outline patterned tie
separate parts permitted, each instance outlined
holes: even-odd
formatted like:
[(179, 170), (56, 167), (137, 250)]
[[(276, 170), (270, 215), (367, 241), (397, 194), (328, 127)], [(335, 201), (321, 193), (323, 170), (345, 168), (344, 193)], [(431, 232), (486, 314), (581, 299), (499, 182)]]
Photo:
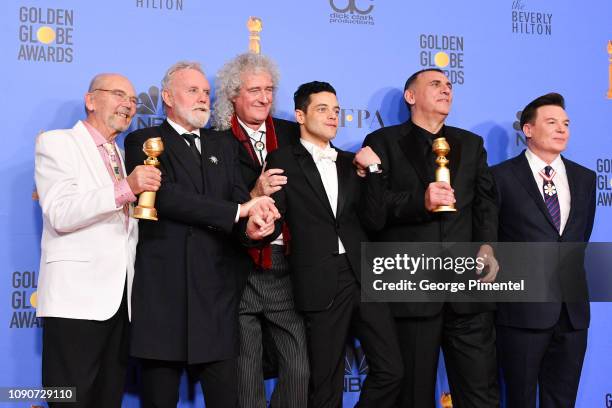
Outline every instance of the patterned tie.
[(192, 153), (195, 159), (199, 166), (201, 166), (201, 155), (199, 151), (195, 142), (196, 138), (199, 138), (199, 136), (195, 134), (190, 133), (186, 133), (182, 135), (188, 142)]
[(540, 171), (540, 175), (544, 178), (543, 185), (543, 190), (545, 203), (552, 219), (558, 231), (560, 230), (560, 224), (561, 220), (560, 213), (560, 208), (556, 186), (554, 184), (552, 180), (556, 173), (551, 166), (546, 166), (543, 171)]
[[(120, 159), (117, 151), (116, 151), (114, 143), (104, 143), (103, 146), (108, 154), (109, 162), (112, 168), (114, 177), (116, 181), (121, 181), (124, 177), (120, 164)], [(128, 223), (129, 209), (129, 204), (124, 204), (123, 208), (123, 212), (125, 217), (125, 225), (127, 230)]]
[(107, 152), (109, 159), (109, 163), (110, 163), (116, 180), (119, 181), (124, 177), (121, 171), (119, 161), (116, 150), (113, 143), (104, 143), (103, 146)]

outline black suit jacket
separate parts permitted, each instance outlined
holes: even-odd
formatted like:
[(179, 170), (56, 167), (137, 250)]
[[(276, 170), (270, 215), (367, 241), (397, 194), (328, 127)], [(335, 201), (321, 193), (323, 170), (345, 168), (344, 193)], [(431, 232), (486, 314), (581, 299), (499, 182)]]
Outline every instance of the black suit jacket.
[[(494, 242), (497, 235), (497, 215), (495, 185), (487, 164), (487, 157), (482, 138), (466, 130), (445, 125), (444, 134), (451, 149), (448, 156), (451, 175), (451, 182), (455, 195), (457, 213), (430, 213), (425, 209), (424, 196), (429, 183), (435, 181), (433, 167), (426, 161), (431, 159), (425, 155), (424, 145), (414, 130), (415, 126), (410, 120), (399, 125), (382, 128), (368, 135), (363, 144), (371, 147), (380, 157), (383, 169), (383, 177), (368, 177), (365, 210), (374, 220), (374, 240), (385, 242)], [(442, 310), (443, 303), (406, 303), (390, 303), (394, 316), (405, 317), (434, 316)], [(458, 313), (472, 313), (494, 309), (494, 304), (485, 303), (453, 303), (452, 307)], [(382, 194), (383, 205), (373, 205), (376, 201), (370, 198)]]
[(238, 161), (238, 142), (217, 132), (201, 129), (202, 153), (202, 167), (197, 165), (186, 141), (166, 121), (161, 126), (134, 131), (125, 138), (126, 162), (129, 172), (146, 158), (141, 148), (145, 140), (152, 137), (161, 137), (166, 148), (159, 157), (162, 183), (156, 197), (156, 205), (159, 221), (140, 221), (132, 300), (131, 353), (141, 358), (199, 363), (232, 358), (238, 354), (238, 327), (237, 318), (240, 293), (245, 281), (248, 264), (247, 256), (237, 243), (238, 230), (243, 230), (244, 223), (234, 224), (238, 204), (248, 200), (248, 193), (243, 182)]
[(354, 154), (339, 150), (336, 163), (338, 179), (338, 195), (337, 212), (335, 218), (327, 197), (320, 175), (311, 155), (299, 141), (296, 145), (280, 148), (267, 156), (268, 168), (283, 168), (288, 180), (286, 186), (272, 196), (282, 216), (276, 223), (275, 235), (279, 232), (283, 221), (288, 223), (292, 238), (289, 258), (296, 309), (303, 311), (319, 311), (327, 309), (331, 304), (336, 293), (338, 277), (337, 263), (334, 258), (338, 253), (338, 237), (340, 237), (356, 278), (360, 281), (360, 262), (361, 242), (369, 241), (361, 224), (370, 222), (368, 217), (358, 217), (362, 184), (362, 179), (358, 177), (352, 162)]
[[(248, 151), (252, 147), (242, 144), (239, 150), (239, 157), (243, 178), (248, 189), (252, 189), (261, 173), (262, 166), (258, 161), (254, 161)], [(300, 132), (298, 123), (276, 118), (273, 118), (273, 124), (277, 138), (278, 148), (299, 143)], [(222, 132), (229, 137), (235, 137), (232, 133), (231, 128)], [(268, 166), (265, 168), (269, 169), (272, 168)]]
[[(499, 208), (499, 241), (512, 242), (585, 242), (589, 240), (593, 225), (595, 211), (596, 177), (594, 172), (562, 157), (566, 170), (571, 197), (571, 207), (568, 220), (561, 236), (556, 229), (540, 192), (541, 186), (537, 185), (524, 152), (491, 168), (497, 184)], [(500, 303), (498, 307), (497, 320), (499, 324), (516, 327), (539, 329), (551, 328), (558, 320), (561, 310), (561, 303)], [(589, 307), (584, 268), (568, 272), (573, 275), (573, 294), (577, 291), (576, 284), (584, 287), (584, 302), (566, 303), (571, 323), (577, 329), (587, 328), (589, 324)]]
[[(241, 126), (241, 130), (248, 139), (242, 143), (239, 149), (239, 160), (243, 179), (249, 191), (253, 189), (260, 174), (263, 166), (258, 161), (253, 159), (249, 150), (255, 153), (249, 140), (245, 130)], [(263, 355), (263, 360), (262, 364), (264, 373), (264, 378), (278, 378), (278, 354), (274, 340), (270, 330), (262, 329)], [(274, 129), (276, 135), (278, 148), (299, 143), (300, 132), (298, 123), (276, 118), (272, 118)], [(235, 138), (231, 128), (223, 131), (224, 136), (230, 138)], [(260, 323), (265, 327), (268, 323), (264, 318)]]

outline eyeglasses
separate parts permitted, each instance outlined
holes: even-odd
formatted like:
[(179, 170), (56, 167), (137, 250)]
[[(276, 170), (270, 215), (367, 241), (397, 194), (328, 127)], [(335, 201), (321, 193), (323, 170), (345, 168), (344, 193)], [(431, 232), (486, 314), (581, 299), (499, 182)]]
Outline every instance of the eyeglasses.
[(124, 91), (117, 89), (107, 89), (97, 88), (92, 91), (92, 92), (99, 91), (108, 92), (112, 94), (114, 96), (124, 102), (128, 101), (133, 104), (137, 105), (139, 101), (137, 97), (133, 96), (128, 96)]

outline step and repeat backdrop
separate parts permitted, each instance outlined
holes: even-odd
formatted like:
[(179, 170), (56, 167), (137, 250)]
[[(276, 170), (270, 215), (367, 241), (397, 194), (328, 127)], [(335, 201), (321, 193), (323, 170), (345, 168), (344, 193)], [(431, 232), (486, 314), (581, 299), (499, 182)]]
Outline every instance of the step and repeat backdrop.
[[(597, 215), (592, 241), (610, 241), (612, 220), (612, 109), (612, 3), (608, 0), (592, 0), (587, 5), (568, 0), (426, 1), (345, 0), (288, 1), (138, 0), (7, 0), (0, 5), (0, 47), (1, 63), (0, 104), (4, 122), (0, 145), (0, 387), (40, 385), (41, 323), (35, 316), (42, 216), (33, 190), (34, 140), (41, 131), (70, 127), (84, 115), (83, 97), (91, 77), (98, 72), (120, 72), (132, 80), (141, 101), (131, 129), (157, 125), (163, 120), (159, 83), (167, 67), (181, 59), (200, 61), (214, 86), (214, 75), (226, 60), (248, 50), (250, 34), (260, 35), (261, 52), (276, 60), (282, 75), (276, 98), (275, 116), (293, 118), (292, 94), (299, 84), (313, 80), (329, 81), (336, 88), (341, 107), (339, 132), (335, 144), (342, 149), (356, 150), (368, 132), (404, 121), (409, 117), (402, 98), (402, 86), (411, 72), (428, 67), (442, 68), (454, 84), (455, 100), (448, 124), (465, 128), (483, 136), (491, 165), (518, 154), (525, 146), (517, 121), (523, 106), (537, 96), (556, 90), (565, 96), (572, 134), (566, 156), (598, 172)], [(578, 407), (612, 407), (612, 383), (609, 378), (612, 349), (612, 305), (594, 302), (588, 349), (578, 400)], [(347, 350), (344, 406), (355, 405), (368, 366), (358, 345)], [(200, 389), (185, 379), (181, 389), (181, 407), (202, 406)], [(131, 370), (124, 406), (138, 407), (137, 370)], [(449, 389), (441, 362), (437, 392), (440, 406)], [(246, 24), (251, 15), (261, 19), (261, 31), (251, 34)]]

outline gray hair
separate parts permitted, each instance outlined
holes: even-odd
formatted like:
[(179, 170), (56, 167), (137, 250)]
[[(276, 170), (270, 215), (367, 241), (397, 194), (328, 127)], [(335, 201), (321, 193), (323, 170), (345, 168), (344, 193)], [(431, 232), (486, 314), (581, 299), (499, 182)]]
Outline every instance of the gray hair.
[(224, 130), (231, 127), (231, 118), (234, 113), (234, 107), (232, 101), (239, 93), (242, 85), (242, 75), (247, 72), (256, 73), (266, 72), (271, 76), (276, 92), (276, 87), (279, 81), (280, 75), (276, 64), (269, 58), (261, 54), (245, 53), (237, 56), (225, 64), (217, 73), (215, 99), (213, 107), (212, 122), (213, 127), (218, 130)]
[[(168, 90), (175, 74), (179, 71), (187, 69), (192, 69), (197, 71), (206, 76), (202, 68), (200, 63), (192, 61), (180, 61), (169, 67), (161, 81), (162, 91), (165, 89)], [(165, 102), (164, 105), (165, 108)]]

